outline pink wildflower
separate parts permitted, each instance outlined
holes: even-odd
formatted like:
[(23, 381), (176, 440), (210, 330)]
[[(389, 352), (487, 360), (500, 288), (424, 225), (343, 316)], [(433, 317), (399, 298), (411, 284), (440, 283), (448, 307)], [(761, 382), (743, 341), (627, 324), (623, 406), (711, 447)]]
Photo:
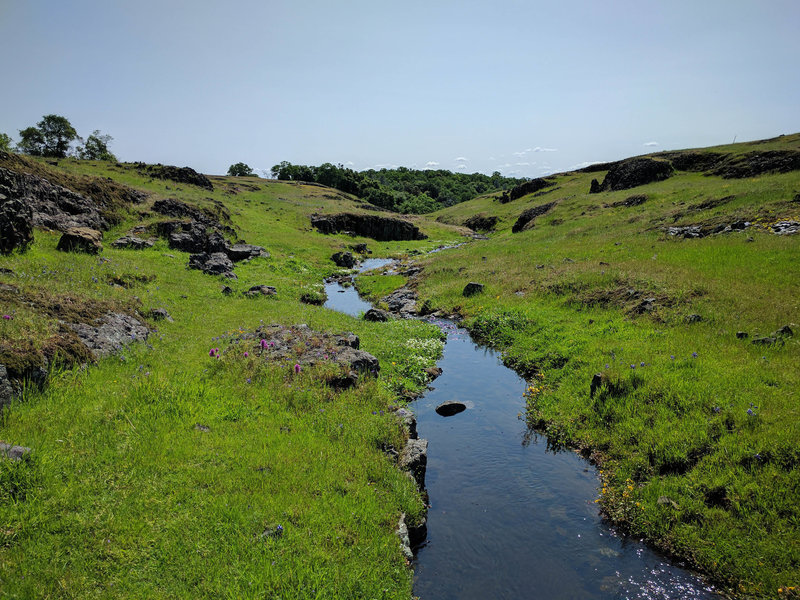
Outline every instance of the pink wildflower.
[(295, 364), (294, 366), (294, 370), (295, 374), (299, 374), (301, 370), (301, 368), (300, 364)]

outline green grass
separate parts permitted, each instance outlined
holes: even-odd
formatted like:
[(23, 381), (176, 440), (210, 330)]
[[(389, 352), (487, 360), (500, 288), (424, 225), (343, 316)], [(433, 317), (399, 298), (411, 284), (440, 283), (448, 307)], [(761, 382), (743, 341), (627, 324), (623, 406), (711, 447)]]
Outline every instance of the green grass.
[[(459, 312), (474, 335), (504, 350), (504, 361), (531, 381), (526, 397), (530, 426), (546, 431), (551, 442), (580, 448), (602, 466), (604, 487), (597, 504), (621, 527), (692, 564), (735, 597), (775, 598), (778, 588), (800, 585), (800, 355), (800, 237), (770, 234), (768, 224), (784, 217), (798, 220), (800, 176), (797, 172), (737, 180), (680, 172), (665, 181), (619, 192), (588, 194), (591, 178), (602, 179), (603, 173), (562, 173), (547, 193), (503, 204), (488, 196), (434, 213), (434, 218), (457, 225), (476, 212), (500, 217), (491, 239), (425, 258), (420, 294), (433, 308)], [(730, 222), (747, 219), (757, 224), (744, 231), (690, 240), (666, 235), (665, 226)], [(530, 229), (513, 235), (510, 228), (523, 209), (554, 201), (558, 204)], [(766, 336), (788, 323), (796, 335), (766, 348), (736, 338), (737, 331)], [(734, 146), (735, 151), (798, 148), (800, 136), (794, 135), (759, 144)], [(468, 280), (486, 283), (484, 294), (465, 299), (460, 293)], [(646, 194), (646, 203), (634, 207), (611, 206), (634, 194)], [(645, 298), (656, 298), (653, 311), (638, 313), (637, 308)], [(602, 374), (602, 385), (592, 397), (590, 383), (594, 374)], [(725, 198), (717, 207), (703, 208), (704, 203)]]
[[(329, 255), (348, 244), (367, 241), (376, 255), (431, 247), (459, 235), (443, 224), (427, 229), (444, 240), (378, 244), (358, 238), (310, 233), (308, 215), (315, 210), (353, 209), (352, 200), (327, 198), (323, 188), (253, 181), (255, 189), (243, 190), (239, 179), (216, 178), (214, 193), (161, 181), (148, 182), (112, 165), (67, 160), (59, 169), (109, 176), (153, 193), (147, 205), (136, 207), (105, 237), (102, 257), (56, 252), (57, 235), (38, 231), (30, 251), (0, 259), (13, 272), (1, 278), (38, 302), (25, 305), (16, 294), (3, 295), (3, 312), (13, 318), (0, 322), (0, 337), (8, 354), (25, 347), (28, 339), (39, 352), (60, 329), (46, 305), (98, 314), (108, 308), (145, 311), (165, 307), (175, 322), (150, 322), (155, 329), (148, 340), (87, 368), (56, 368), (46, 389), (25, 388), (24, 399), (4, 412), (0, 439), (34, 448), (31, 462), (3, 463), (0, 472), (0, 597), (140, 598), (144, 597), (409, 598), (412, 579), (394, 532), (401, 512), (417, 517), (424, 508), (414, 484), (380, 448), (387, 443), (401, 448), (404, 436), (390, 410), (403, 391), (420, 389), (423, 369), (437, 358), (427, 346), (440, 344), (438, 328), (418, 322), (369, 323), (298, 301), (299, 297), (336, 270)], [(266, 247), (272, 256), (238, 264), (233, 282), (186, 269), (188, 254), (168, 249), (163, 240), (144, 251), (116, 250), (109, 243), (135, 223), (157, 220), (145, 210), (154, 199), (168, 196), (211, 206), (209, 198), (224, 201), (241, 238)], [(361, 347), (381, 359), (380, 377), (340, 393), (324, 385), (325, 365), (294, 374), (290, 367), (265, 363), (232, 349), (219, 360), (208, 357), (211, 347), (227, 348), (233, 335), (257, 328), (261, 323), (306, 324), (319, 331), (352, 331), (361, 337)], [(276, 286), (278, 296), (250, 299), (239, 293), (258, 283)], [(114, 278), (133, 283), (131, 288), (109, 285)], [(220, 293), (226, 283), (235, 290), (230, 297)], [(413, 338), (428, 343), (424, 349), (407, 342)]]

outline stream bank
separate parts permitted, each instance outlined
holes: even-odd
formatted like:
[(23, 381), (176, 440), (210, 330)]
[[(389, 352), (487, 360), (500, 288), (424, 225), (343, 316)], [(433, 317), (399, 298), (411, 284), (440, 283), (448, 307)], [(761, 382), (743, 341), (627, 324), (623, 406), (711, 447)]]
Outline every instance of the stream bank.
[[(427, 393), (411, 405), (416, 413), (419, 437), (429, 440), (426, 481), (430, 503), (427, 540), (416, 549), (414, 594), (424, 599), (516, 598), (714, 598), (714, 592), (693, 574), (666, 560), (638, 541), (623, 538), (601, 518), (594, 502), (601, 482), (595, 468), (573, 452), (551, 452), (543, 436), (530, 431), (523, 420), (525, 381), (501, 363), (499, 353), (474, 343), (468, 332), (447, 319), (430, 319), (448, 335), (443, 357), (438, 364), (444, 371)], [(372, 307), (358, 296), (356, 289), (333, 282), (326, 285), (329, 299), (325, 306), (356, 316)], [(447, 401), (459, 401), (467, 409), (446, 418), (436, 413), (436, 407)], [(362, 271), (382, 265), (373, 259), (362, 264)]]

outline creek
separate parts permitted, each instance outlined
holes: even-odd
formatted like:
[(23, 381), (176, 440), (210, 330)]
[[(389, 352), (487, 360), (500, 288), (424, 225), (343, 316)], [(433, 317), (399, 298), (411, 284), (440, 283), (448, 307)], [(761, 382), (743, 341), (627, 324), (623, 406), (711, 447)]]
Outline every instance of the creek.
[[(414, 594), (424, 600), (473, 599), (709, 599), (718, 597), (709, 586), (693, 574), (652, 551), (641, 542), (620, 535), (601, 518), (595, 501), (601, 483), (596, 468), (573, 452), (550, 450), (545, 437), (530, 431), (523, 420), (525, 381), (501, 363), (499, 353), (475, 343), (467, 331), (448, 320), (432, 319), (448, 335), (444, 353), (438, 364), (444, 371), (423, 397), (412, 403), (420, 437), (429, 440), (426, 485), (430, 500), (427, 541), (415, 551)], [(327, 283), (328, 307), (356, 316), (372, 306), (360, 298), (355, 288)], [(467, 405), (467, 410), (447, 418), (436, 414), (435, 407), (450, 399)], [(360, 265), (361, 272), (383, 266), (390, 261), (370, 259)]]

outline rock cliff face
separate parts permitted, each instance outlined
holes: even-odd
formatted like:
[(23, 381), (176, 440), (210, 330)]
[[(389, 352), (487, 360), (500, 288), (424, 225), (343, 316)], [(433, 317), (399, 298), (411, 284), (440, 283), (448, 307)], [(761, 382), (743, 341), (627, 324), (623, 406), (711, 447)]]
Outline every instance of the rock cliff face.
[(143, 163), (137, 163), (136, 168), (141, 173), (157, 179), (167, 180), (194, 185), (213, 191), (213, 184), (205, 175), (198, 173), (194, 170), (188, 167), (179, 167), (168, 165), (150, 165)]
[(31, 208), (19, 199), (9, 199), (0, 192), (0, 254), (9, 254), (16, 249), (25, 250), (33, 241), (33, 214)]
[(333, 215), (311, 215), (311, 224), (322, 233), (329, 234), (347, 232), (381, 241), (393, 241), (422, 240), (427, 238), (417, 226), (403, 219), (373, 215), (366, 215), (350, 213), (340, 213)]

